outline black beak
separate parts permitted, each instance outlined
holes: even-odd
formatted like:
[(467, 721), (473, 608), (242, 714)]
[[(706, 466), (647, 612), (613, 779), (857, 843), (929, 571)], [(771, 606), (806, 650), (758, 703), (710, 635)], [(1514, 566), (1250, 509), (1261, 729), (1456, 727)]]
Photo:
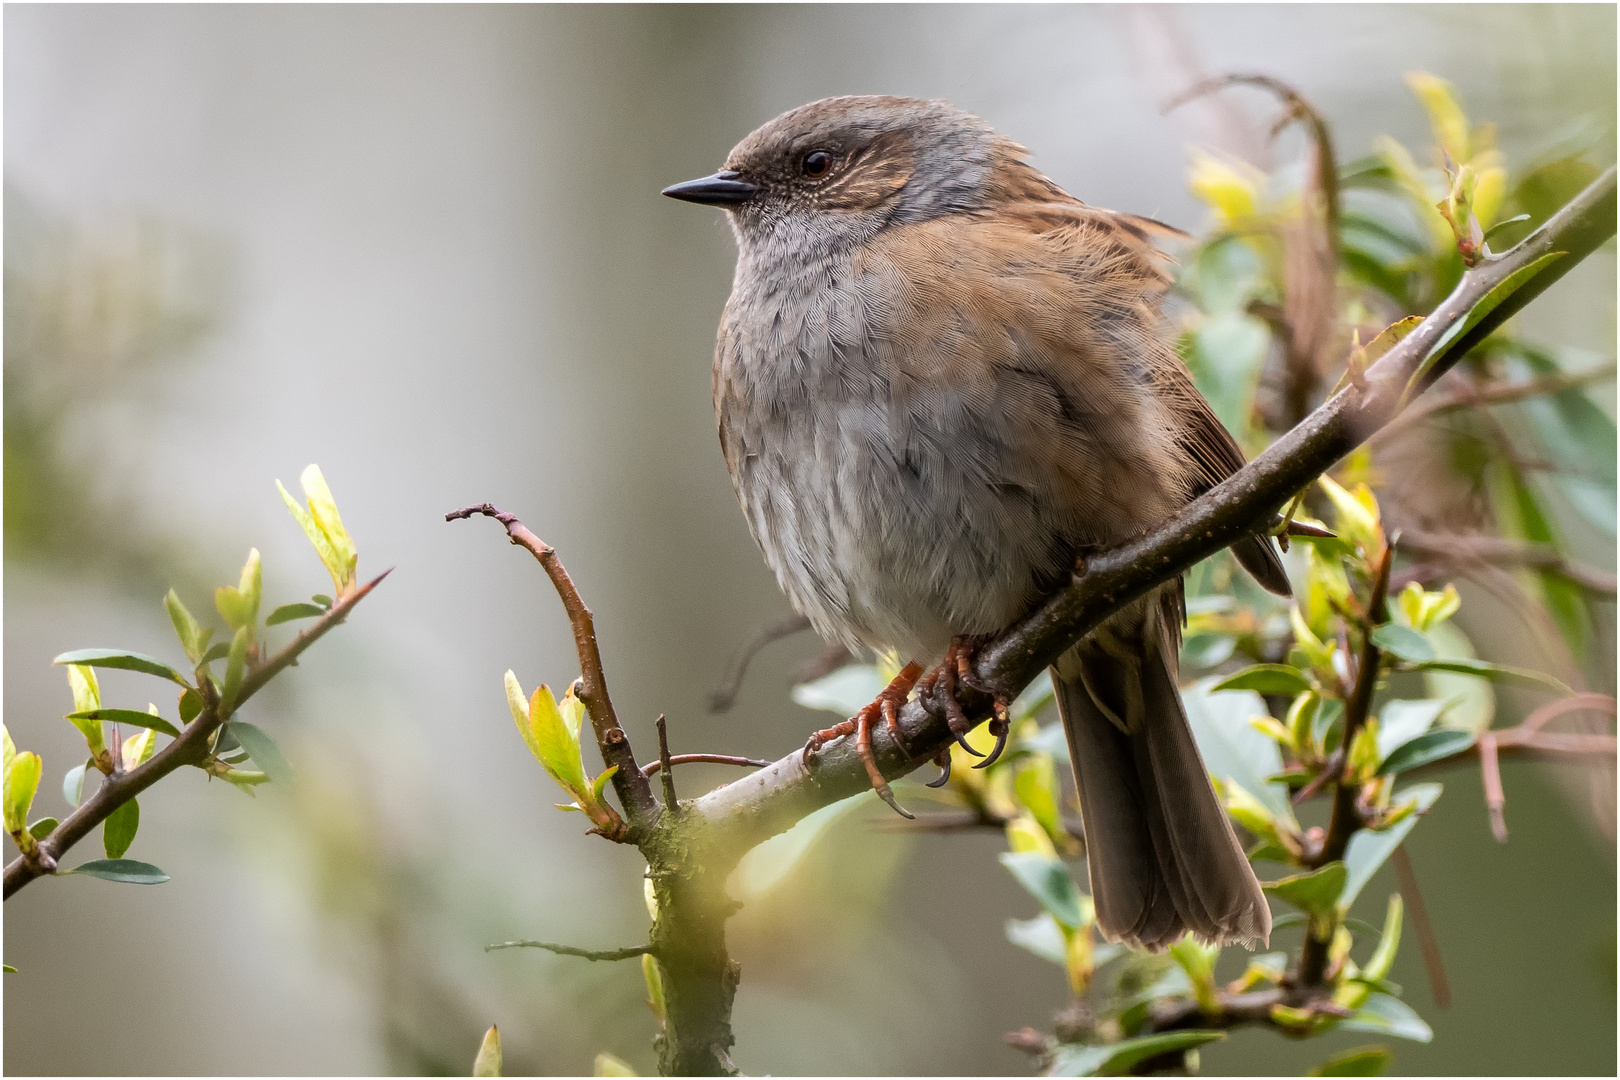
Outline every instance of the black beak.
[(747, 202), (758, 192), (758, 186), (738, 179), (739, 173), (727, 170), (713, 175), (669, 186), (662, 190), (663, 195), (688, 202), (722, 206), (736, 206)]

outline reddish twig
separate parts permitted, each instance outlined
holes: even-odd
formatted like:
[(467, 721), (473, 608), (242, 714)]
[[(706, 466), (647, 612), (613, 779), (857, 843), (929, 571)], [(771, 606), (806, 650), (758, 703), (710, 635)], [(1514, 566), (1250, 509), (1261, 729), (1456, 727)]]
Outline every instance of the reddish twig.
[(629, 819), (630, 835), (613, 838), (634, 843), (633, 833), (650, 828), (660, 813), (649, 783), (636, 763), (629, 741), (618, 721), (608, 693), (593, 618), (553, 548), (538, 537), (515, 516), (486, 503), (446, 513), (446, 521), (464, 520), (476, 514), (491, 517), (503, 525), (512, 543), (531, 552), (547, 574), (564, 607), (572, 629), (581, 669), (579, 697), (586, 707), (604, 763), (618, 769), (611, 780)]
[(811, 625), (807, 617), (796, 613), (779, 619), (757, 629), (738, 650), (731, 663), (724, 683), (710, 694), (709, 707), (711, 713), (723, 713), (729, 710), (735, 702), (745, 675), (753, 659), (762, 649), (775, 642), (809, 629)]
[(1505, 822), (1505, 793), (1502, 784), (1497, 754), (1498, 744), (1494, 732), (1486, 731), (1480, 735), (1477, 741), (1477, 751), (1481, 769), (1485, 803), (1494, 837), (1500, 843), (1506, 844), (1509, 838)]
[[(693, 763), (709, 763), (744, 767), (761, 768), (770, 765), (772, 761), (731, 755), (699, 753), (691, 754), (673, 755), (667, 759), (669, 766)], [(664, 761), (652, 761), (642, 768), (642, 773), (649, 778), (660, 771)]]

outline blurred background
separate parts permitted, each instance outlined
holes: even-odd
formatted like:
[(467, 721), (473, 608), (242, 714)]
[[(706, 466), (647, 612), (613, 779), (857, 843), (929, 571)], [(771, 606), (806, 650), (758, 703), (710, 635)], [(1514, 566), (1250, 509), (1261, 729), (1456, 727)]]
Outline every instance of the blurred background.
[[(805, 634), (763, 652), (726, 716), (707, 710), (737, 645), (788, 609), (744, 528), (714, 436), (708, 376), (714, 329), (731, 280), (732, 242), (720, 214), (659, 198), (661, 186), (712, 171), (741, 136), (782, 110), (828, 94), (878, 92), (951, 99), (1034, 150), (1034, 163), (1081, 199), (1198, 229), (1206, 217), (1185, 186), (1191, 143), (1260, 155), (1271, 103), (1240, 91), (1164, 116), (1159, 105), (1202, 75), (1254, 70), (1291, 82), (1328, 116), (1345, 160), (1366, 153), (1377, 133), (1424, 145), (1428, 125), (1402, 74), (1421, 67), (1454, 82), (1474, 119), (1494, 122), (1507, 161), (1525, 161), (1572, 127), (1598, 132), (1594, 160), (1614, 158), (1616, 26), (1613, 6), (714, 7), (37, 5), (5, 9), (5, 719), (18, 744), (45, 756), (39, 810), (61, 815), (60, 775), (83, 754), (57, 652), (110, 645), (177, 657), (160, 599), (171, 584), (199, 614), (256, 545), (270, 605), (303, 598), (328, 580), (272, 486), (320, 462), (361, 551), (361, 574), (399, 568), (359, 613), (250, 707), (300, 769), (301, 783), (249, 797), (187, 770), (143, 796), (143, 827), (130, 856), (161, 864), (174, 880), (148, 889), (79, 878), (39, 882), (6, 904), (5, 1071), (16, 1074), (467, 1072), (485, 1026), (501, 1025), (509, 1072), (586, 1073), (601, 1050), (651, 1073), (653, 1023), (638, 968), (481, 946), (522, 936), (606, 949), (645, 940), (638, 856), (586, 836), (512, 729), (500, 676), (563, 687), (577, 672), (566, 621), (537, 567), (486, 521), (445, 524), (444, 511), (486, 499), (516, 513), (560, 552), (595, 613), (620, 718), (644, 756), (666, 712), (675, 749), (779, 757), (827, 719), (789, 702), (790, 674), (822, 648)], [(1034, 906), (995, 862), (999, 835), (906, 836), (873, 828), (879, 805), (867, 799), (733, 921), (739, 1064), (761, 1073), (1028, 1073), (1003, 1032), (1048, 1024), (1065, 997), (1062, 971), (1008, 944), (1002, 923)], [(1462, 769), (1410, 846), (1452, 980), (1454, 1004), (1435, 1009), (1416, 949), (1405, 949), (1393, 975), (1437, 1032), (1432, 1045), (1398, 1045), (1399, 1072), (1609, 1074), (1615, 1070), (1616, 949), (1613, 826), (1577, 775), (1508, 763), (1510, 844), (1491, 840), (1476, 774)], [(1522, 316), (1525, 336), (1613, 360), (1616, 280), (1612, 244)], [(1355, 1036), (1303, 1046), (1245, 1031), (1202, 1053), (1206, 1073), (1297, 1072)], [(154, 684), (114, 671), (102, 680), (109, 701), (140, 707)], [(1614, 539), (1592, 533), (1581, 555), (1612, 573)], [(727, 779), (719, 768), (687, 767), (686, 795)], [(1613, 637), (1591, 688), (1613, 693)], [(1511, 652), (1463, 610), (1485, 654)], [(1594, 390), (1612, 416), (1613, 382)]]

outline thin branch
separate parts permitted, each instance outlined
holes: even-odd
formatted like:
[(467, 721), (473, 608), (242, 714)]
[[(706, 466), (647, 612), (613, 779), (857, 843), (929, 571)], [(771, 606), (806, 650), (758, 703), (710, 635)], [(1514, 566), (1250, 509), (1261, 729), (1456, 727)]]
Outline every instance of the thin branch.
[(572, 629), (581, 669), (580, 700), (585, 704), (605, 765), (619, 767), (611, 780), (629, 819), (630, 835), (622, 839), (634, 841), (635, 835), (654, 825), (659, 811), (650, 786), (635, 760), (630, 744), (616, 717), (606, 685), (593, 618), (553, 548), (538, 537), (515, 516), (486, 503), (446, 513), (446, 521), (464, 520), (478, 514), (500, 521), (513, 544), (527, 549), (537, 560), (550, 579), (564, 607)]
[(733, 706), (746, 673), (754, 657), (768, 645), (809, 629), (812, 625), (807, 617), (795, 613), (776, 620), (757, 629), (738, 650), (729, 666), (728, 673), (723, 684), (710, 694), (709, 707), (710, 713), (725, 713)]
[(664, 714), (660, 714), (656, 722), (659, 747), (659, 759), (655, 764), (661, 768), (661, 775), (665, 809), (672, 812), (678, 810), (678, 800), (674, 784), (673, 769), (673, 760), (670, 754), (667, 732), (667, 722)]
[[(695, 763), (710, 763), (743, 767), (762, 768), (770, 765), (772, 761), (731, 755), (696, 753), (669, 756), (666, 764), (677, 765)], [(651, 762), (642, 768), (642, 773), (649, 778), (660, 771), (665, 762), (661, 760)]]
[(231, 712), (222, 716), (209, 679), (199, 678), (198, 690), (204, 697), (204, 707), (177, 738), (138, 767), (106, 778), (96, 792), (45, 838), (31, 855), (18, 857), (4, 868), (4, 898), (8, 898), (37, 877), (55, 872), (64, 854), (121, 806), (181, 766), (198, 764), (208, 757), (214, 732), (243, 706), (252, 696), (331, 629), (344, 621), (353, 608), (390, 574), (390, 569), (337, 601), (320, 619), (296, 635), (281, 651), (246, 674)]
[(1396, 848), (1392, 857), (1401, 893), (1418, 939), (1434, 1001), (1441, 1009), (1448, 1008), (1451, 1002), (1451, 992), (1437, 938), (1427, 912), (1408, 853), (1403, 843)]
[(1489, 730), (1480, 734), (1476, 743), (1476, 748), (1482, 775), (1483, 795), (1493, 835), (1498, 842), (1504, 844), (1508, 842), (1509, 837), (1505, 821), (1505, 794), (1500, 773), (1498, 757), (1498, 746), (1495, 734)]
[[(974, 656), (973, 681), (988, 693), (959, 692), (966, 714), (976, 719), (988, 716), (992, 693), (1009, 700), (1073, 643), (1121, 607), (1239, 539), (1261, 529), (1286, 502), (1391, 419), (1414, 378), (1422, 389), (1615, 233), (1615, 170), (1610, 169), (1517, 247), (1466, 272), (1455, 290), (1418, 326), (1366, 371), (1366, 388), (1345, 387), (1243, 468), (1198, 498), (1159, 528), (1118, 548), (1092, 556), (1068, 584), (1016, 624), (983, 645)], [(849, 738), (823, 745), (812, 769), (797, 750), (760, 771), (693, 800), (689, 806), (708, 820), (707, 838), (718, 858), (731, 859), (823, 806), (868, 789), (865, 770)], [(885, 777), (901, 777), (946, 746), (951, 738), (943, 702), (912, 700), (899, 713), (899, 728), (911, 755), (906, 754), (882, 728), (874, 736), (874, 750)], [(1445, 338), (1506, 279), (1555, 250), (1566, 254), (1546, 264), (1468, 330)]]
[(1550, 571), (1597, 595), (1615, 597), (1617, 590), (1616, 575), (1564, 558), (1553, 545), (1467, 533), (1435, 533), (1423, 531), (1404, 530), (1403, 545), (1412, 550), (1434, 556), (1430, 561), (1408, 569), (1399, 576), (1402, 586), (1407, 581), (1426, 583), (1455, 572), (1465, 572), (1469, 562), (1480, 561), (1496, 565), (1527, 566)]
[(525, 939), (486, 945), (484, 951), (488, 952), (513, 948), (537, 948), (561, 955), (580, 957), (593, 962), (602, 961), (618, 961), (635, 958), (653, 952), (652, 947), (645, 945), (612, 950), (589, 950), (558, 944)]
[(1582, 372), (1539, 377), (1520, 382), (1473, 384), (1463, 381), (1461, 386), (1449, 395), (1432, 399), (1409, 408), (1369, 440), (1375, 447), (1439, 413), (1484, 405), (1513, 403), (1615, 379), (1616, 365), (1612, 363)]

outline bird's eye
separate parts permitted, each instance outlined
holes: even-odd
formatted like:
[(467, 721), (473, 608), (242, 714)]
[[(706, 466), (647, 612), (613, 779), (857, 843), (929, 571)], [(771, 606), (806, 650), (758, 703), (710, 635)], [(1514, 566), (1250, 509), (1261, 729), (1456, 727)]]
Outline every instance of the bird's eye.
[(818, 178), (826, 175), (830, 170), (832, 163), (832, 155), (825, 151), (817, 150), (809, 153), (803, 158), (802, 169), (804, 175), (811, 178)]

